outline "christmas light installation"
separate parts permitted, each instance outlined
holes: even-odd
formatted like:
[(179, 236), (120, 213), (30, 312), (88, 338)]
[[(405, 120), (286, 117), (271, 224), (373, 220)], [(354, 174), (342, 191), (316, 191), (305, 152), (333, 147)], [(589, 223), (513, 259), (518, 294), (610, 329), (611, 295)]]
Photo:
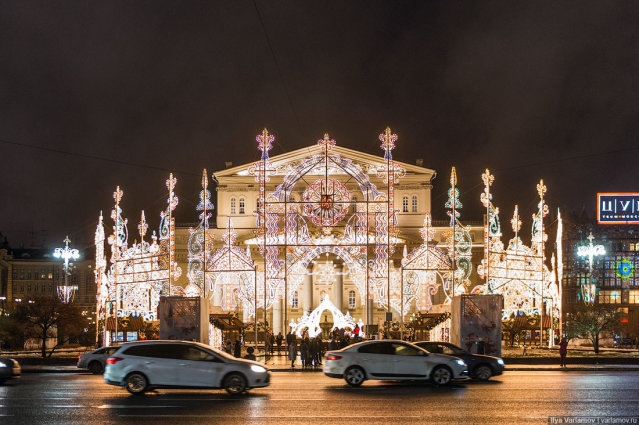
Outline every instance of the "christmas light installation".
[[(593, 262), (595, 256), (602, 256), (606, 253), (603, 245), (594, 245), (593, 243), (594, 237), (591, 231), (588, 237), (589, 243), (587, 246), (579, 246), (577, 254), (581, 257), (587, 257), (588, 259), (589, 274), (588, 283), (584, 281), (581, 282), (581, 290), (582, 300), (587, 304), (594, 304), (596, 296), (596, 283), (593, 277)], [(629, 269), (620, 268), (616, 263), (615, 269), (617, 273), (619, 269), (625, 272)]]
[(448, 304), (453, 296), (462, 294), (467, 292), (467, 288), (470, 284), (469, 278), (472, 270), (471, 255), (472, 243), (472, 239), (468, 230), (459, 220), (461, 215), (458, 210), (462, 208), (462, 204), (459, 199), (459, 190), (456, 186), (457, 182), (456, 168), (452, 167), (450, 182), (451, 186), (448, 191), (448, 199), (444, 207), (451, 209), (446, 213), (451, 217), (450, 222), (451, 230), (446, 233), (446, 244), (450, 256), (452, 260), (453, 274), (452, 280), (445, 282), (444, 289)]
[[(530, 316), (543, 314), (541, 307), (546, 299), (551, 302), (546, 303), (546, 313), (555, 318), (559, 317), (560, 302), (558, 288), (554, 272), (549, 271), (544, 262), (543, 245), (547, 237), (543, 229), (543, 217), (548, 213), (548, 208), (543, 202), (543, 196), (545, 189), (542, 182), (537, 186), (541, 201), (537, 213), (533, 215), (532, 236), (532, 242), (530, 247), (524, 245), (519, 234), (522, 222), (516, 205), (511, 223), (515, 237), (509, 241), (508, 247), (504, 247), (498, 225), (499, 221), (499, 208), (491, 207), (492, 215), (489, 219), (492, 224), (490, 247), (488, 254), (488, 262), (483, 262), (478, 268), (478, 273), (482, 278), (486, 277), (486, 269), (491, 272), (486, 284), (477, 286), (472, 291), (476, 294), (501, 294), (504, 298), (504, 307), (502, 314), (504, 321), (514, 315), (525, 314)], [(559, 226), (557, 240), (560, 241), (561, 233)], [(481, 199), (482, 203), (487, 199), (484, 195)], [(559, 264), (555, 267), (563, 267)]]
[(199, 195), (200, 201), (196, 207), (196, 211), (202, 211), (199, 216), (200, 222), (196, 228), (189, 228), (188, 255), (188, 271), (187, 276), (190, 282), (185, 289), (186, 296), (191, 297), (205, 295), (207, 286), (211, 288), (212, 284), (208, 279), (206, 267), (207, 261), (211, 256), (214, 249), (214, 236), (209, 233), (209, 224), (208, 220), (211, 218), (214, 207), (210, 201), (211, 194), (208, 188), (208, 178), (206, 170), (204, 168), (202, 179), (202, 190)]
[[(309, 337), (313, 338), (322, 332), (320, 325), (321, 314), (328, 309), (333, 318), (333, 327), (354, 330), (356, 322), (354, 318), (352, 318), (348, 312), (344, 315), (330, 300), (326, 294), (318, 307), (313, 310), (310, 314), (305, 313), (297, 322), (291, 321), (289, 325), (295, 335), (302, 338), (305, 331), (308, 332)], [(360, 318), (359, 325), (363, 324)]]
[(57, 286), (57, 293), (60, 300), (64, 303), (68, 303), (72, 301), (76, 290), (79, 289), (74, 285), (70, 286), (68, 283), (68, 277), (70, 273), (69, 267), (73, 265), (68, 260), (77, 260), (79, 257), (79, 251), (76, 249), (69, 249), (69, 243), (71, 242), (67, 236), (63, 242), (65, 242), (65, 248), (56, 248), (54, 251), (54, 257), (64, 259), (63, 269), (64, 281), (64, 286)]
[[(156, 319), (160, 295), (184, 295), (184, 288), (172, 284), (182, 273), (174, 258), (174, 246), (175, 225), (172, 213), (179, 201), (174, 193), (176, 180), (171, 173), (165, 184), (169, 192), (166, 209), (160, 213), (159, 237), (153, 232), (150, 243), (145, 240), (148, 228), (144, 211), (142, 211), (138, 229), (140, 240), (128, 246), (128, 220), (123, 218), (120, 203), (124, 192), (118, 187), (114, 195), (115, 205), (110, 217), (114, 220), (113, 233), (108, 239), (111, 250), (111, 266), (107, 273), (107, 285), (103, 284), (100, 293), (101, 314), (103, 319), (110, 314), (119, 317), (139, 316), (148, 321)], [(96, 247), (101, 243), (100, 236), (96, 236)]]

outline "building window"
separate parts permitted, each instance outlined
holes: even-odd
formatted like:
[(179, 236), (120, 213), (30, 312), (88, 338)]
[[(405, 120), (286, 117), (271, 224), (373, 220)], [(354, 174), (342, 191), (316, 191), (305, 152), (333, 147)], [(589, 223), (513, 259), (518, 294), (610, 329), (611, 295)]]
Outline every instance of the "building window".
[(239, 198), (239, 214), (245, 214), (245, 198)]
[(29, 282), (27, 285), (27, 292), (29, 292), (30, 294), (31, 290), (31, 285)]
[(86, 277), (85, 281), (86, 291), (88, 292), (92, 292), (94, 289), (94, 275), (92, 274), (88, 274)]
[(30, 271), (27, 273), (27, 278), (29, 281), (32, 277), (32, 275)]
[(299, 304), (298, 293), (298, 291), (294, 291), (292, 294), (291, 303), (292, 308), (298, 308)]
[(235, 197), (231, 197), (230, 200), (230, 214), (236, 214), (236, 199)]
[(53, 279), (53, 274), (54, 273), (50, 272), (48, 274), (48, 279)]
[(404, 195), (402, 199), (402, 212), (407, 213), (409, 212), (408, 201), (408, 196), (406, 195)]
[(411, 212), (416, 213), (418, 212), (418, 199), (417, 195), (413, 195), (412, 197), (411, 206)]
[(599, 290), (599, 302), (609, 304), (621, 304), (621, 291), (617, 290)]
[(79, 278), (77, 274), (73, 274), (75, 275), (72, 275), (70, 280), (71, 286), (75, 288), (76, 289), (78, 289)]
[(639, 290), (630, 290), (629, 293), (629, 303), (632, 304), (639, 304)]
[(356, 298), (355, 291), (351, 290), (348, 294), (348, 301), (349, 309), (354, 309), (356, 304)]

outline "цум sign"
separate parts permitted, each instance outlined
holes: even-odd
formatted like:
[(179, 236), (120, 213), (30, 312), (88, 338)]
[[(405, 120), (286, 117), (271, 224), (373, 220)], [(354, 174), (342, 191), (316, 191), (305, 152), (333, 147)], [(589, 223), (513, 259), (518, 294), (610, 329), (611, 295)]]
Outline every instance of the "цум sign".
[(639, 224), (639, 193), (597, 193), (597, 218), (599, 224)]

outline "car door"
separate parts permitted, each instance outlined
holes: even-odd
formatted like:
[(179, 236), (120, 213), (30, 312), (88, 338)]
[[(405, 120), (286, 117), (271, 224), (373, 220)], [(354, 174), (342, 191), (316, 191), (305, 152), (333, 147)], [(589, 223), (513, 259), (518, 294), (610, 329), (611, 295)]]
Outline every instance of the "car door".
[(442, 353), (448, 355), (460, 358), (467, 364), (469, 371), (473, 369), (477, 364), (479, 358), (472, 354), (458, 347), (451, 344), (440, 344), (442, 348)]
[(142, 372), (147, 376), (151, 385), (166, 386), (177, 385), (177, 381), (179, 374), (176, 367), (177, 360), (175, 350), (175, 344), (159, 343), (146, 343), (142, 344), (136, 344), (124, 349), (123, 353), (126, 357), (127, 361), (131, 363), (130, 369)]
[(419, 349), (410, 345), (401, 343), (394, 343), (393, 346), (394, 350), (393, 361), (393, 370), (396, 377), (400, 379), (411, 379), (420, 378), (425, 379), (429, 373), (429, 368), (427, 360), (428, 357), (426, 353)]
[(358, 349), (357, 357), (351, 363), (360, 365), (364, 367), (372, 378), (385, 379), (392, 378), (394, 375), (394, 368), (393, 364), (394, 354), (394, 349), (389, 342), (380, 341), (378, 342), (362, 345)]
[(224, 365), (224, 361), (218, 356), (200, 348), (186, 344), (182, 344), (179, 349), (180, 355), (180, 360), (178, 363), (179, 372), (178, 381), (181, 386), (201, 387), (211, 387), (218, 386)]

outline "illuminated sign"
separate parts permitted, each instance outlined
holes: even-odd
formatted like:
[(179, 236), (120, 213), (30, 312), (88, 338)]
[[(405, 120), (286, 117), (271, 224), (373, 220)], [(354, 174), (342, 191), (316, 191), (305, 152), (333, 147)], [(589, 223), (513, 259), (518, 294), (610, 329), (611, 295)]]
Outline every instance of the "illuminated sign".
[(599, 224), (639, 224), (639, 193), (597, 193), (597, 219)]

